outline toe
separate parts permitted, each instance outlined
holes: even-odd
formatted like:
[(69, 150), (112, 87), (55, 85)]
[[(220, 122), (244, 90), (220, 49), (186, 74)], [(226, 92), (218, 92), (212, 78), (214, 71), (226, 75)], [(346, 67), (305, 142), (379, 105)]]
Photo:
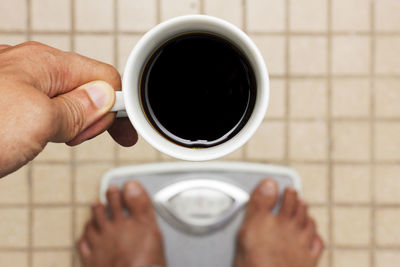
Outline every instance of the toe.
[(108, 219), (106, 214), (106, 210), (104, 205), (100, 203), (97, 203), (92, 206), (92, 210), (93, 218), (95, 221), (100, 231), (104, 229), (105, 225), (108, 223)]
[(123, 197), (124, 203), (130, 212), (132, 217), (142, 217), (140, 218), (146, 217), (147, 219), (154, 216), (153, 208), (149, 197), (145, 190), (138, 181), (128, 181), (124, 186), (123, 193)]
[(297, 205), (298, 200), (297, 193), (293, 188), (286, 188), (285, 193), (284, 191), (283, 201), (279, 214), (281, 217), (286, 218), (290, 218), (294, 215), (295, 209)]
[(295, 215), (295, 219), (297, 224), (300, 229), (302, 229), (305, 227), (307, 216), (307, 205), (301, 200), (299, 200), (296, 208)]
[(110, 208), (112, 215), (113, 219), (118, 220), (124, 217), (122, 207), (122, 199), (121, 195), (120, 190), (119, 188), (115, 186), (111, 186), (107, 191), (106, 195), (107, 195), (108, 204)]
[(318, 260), (320, 257), (323, 251), (324, 247), (324, 245), (323, 241), (320, 236), (316, 235), (312, 243), (311, 250), (311, 256), (316, 259)]
[(85, 231), (84, 235), (89, 247), (93, 248), (96, 244), (99, 238), (99, 234), (97, 230), (96, 231), (95, 223), (94, 219), (90, 219), (92, 220), (88, 221), (85, 227)]
[(77, 244), (77, 248), (79, 256), (81, 260), (83, 266), (86, 267), (88, 266), (88, 264), (91, 254), (91, 250), (85, 238), (81, 238), (78, 242)]
[(268, 214), (272, 210), (276, 203), (278, 198), (278, 186), (275, 180), (269, 179), (264, 179), (254, 190), (250, 198), (247, 208), (246, 217), (251, 217), (254, 213), (261, 212), (264, 214)]
[(311, 248), (314, 238), (316, 235), (316, 225), (315, 221), (311, 217), (307, 217), (306, 222), (305, 228), (303, 230), (302, 238), (304, 242), (305, 246)]

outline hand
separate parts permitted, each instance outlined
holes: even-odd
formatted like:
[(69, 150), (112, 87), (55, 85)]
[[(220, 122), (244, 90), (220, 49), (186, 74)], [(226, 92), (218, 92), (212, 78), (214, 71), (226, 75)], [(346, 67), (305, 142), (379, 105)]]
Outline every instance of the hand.
[(114, 90), (121, 90), (121, 81), (120, 76), (116, 69), (110, 65), (96, 61), (74, 53), (61, 51), (51, 47), (35, 42), (29, 42), (14, 46), (0, 45), (0, 177), (14, 171), (28, 162), (41, 152), (48, 142), (55, 142), (66, 143), (73, 146), (81, 143), (107, 130), (117, 142), (124, 146), (133, 146), (137, 140), (137, 133), (127, 118), (115, 120), (115, 113), (108, 113), (115, 101), (115, 95)]

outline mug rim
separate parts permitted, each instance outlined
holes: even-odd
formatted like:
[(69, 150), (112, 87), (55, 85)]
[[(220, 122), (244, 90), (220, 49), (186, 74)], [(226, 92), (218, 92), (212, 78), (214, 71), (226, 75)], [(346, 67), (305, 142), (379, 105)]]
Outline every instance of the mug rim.
[[(260, 52), (252, 40), (240, 29), (236, 26), (224, 20), (206, 15), (187, 15), (173, 18), (159, 24), (146, 33), (138, 42), (129, 55), (125, 68), (123, 80), (123, 86), (124, 100), (127, 113), (130, 120), (139, 134), (152, 146), (163, 153), (175, 158), (192, 161), (202, 161), (215, 159), (227, 155), (245, 144), (255, 132), (261, 123), (267, 110), (269, 99), (269, 78), (267, 68)], [(179, 145), (169, 140), (156, 130), (154, 127), (147, 119), (141, 103), (139, 94), (141, 73), (146, 61), (162, 42), (169, 38), (181, 33), (193, 31), (193, 30), (214, 33), (226, 38), (235, 45), (240, 48), (247, 58), (252, 66), (256, 80), (256, 87), (257, 91), (256, 102), (251, 115), (241, 130), (228, 140), (215, 146), (204, 148), (192, 148)]]

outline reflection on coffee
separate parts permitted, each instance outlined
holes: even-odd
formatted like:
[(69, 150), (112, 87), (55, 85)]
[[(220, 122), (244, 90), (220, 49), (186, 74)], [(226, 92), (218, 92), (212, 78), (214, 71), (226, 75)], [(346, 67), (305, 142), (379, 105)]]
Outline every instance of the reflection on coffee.
[(158, 132), (171, 141), (180, 145), (193, 148), (202, 148), (214, 146), (229, 140), (242, 129), (248, 120), (254, 108), (256, 96), (256, 82), (253, 70), (245, 55), (234, 45), (224, 38), (208, 33), (187, 33), (175, 37), (169, 40), (155, 50), (143, 70), (141, 81), (140, 99), (144, 110), (149, 121)]

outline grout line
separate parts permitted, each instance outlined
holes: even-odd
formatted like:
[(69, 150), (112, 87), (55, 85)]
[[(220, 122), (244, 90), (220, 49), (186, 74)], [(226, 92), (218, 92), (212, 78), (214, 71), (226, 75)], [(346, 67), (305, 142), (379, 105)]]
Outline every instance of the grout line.
[[(354, 165), (366, 165), (371, 164), (369, 160), (358, 161), (356, 160), (340, 160), (332, 159), (333, 164)], [(288, 160), (292, 163), (309, 164), (325, 164), (329, 161), (322, 159), (324, 160), (314, 160), (295, 158)], [(99, 161), (81, 160), (75, 163), (75, 166), (92, 165), (97, 165), (109, 163), (111, 162), (106, 160)], [(383, 165), (396, 165), (400, 164), (400, 160), (375, 160), (373, 163)], [(125, 164), (143, 164), (152, 163), (154, 160), (148, 161), (142, 161), (134, 160), (136, 161), (120, 159), (117, 162)], [(35, 165), (49, 165), (47, 164), (56, 165), (64, 165), (69, 163), (64, 163), (49, 161), (44, 161), (40, 162), (35, 162)], [(282, 162), (282, 160), (278, 159), (268, 159), (272, 162)], [(283, 121), (280, 119), (268, 119), (269, 122)], [(300, 122), (305, 122), (309, 121), (311, 122), (315, 120), (300, 120)], [(353, 122), (358, 120), (346, 120), (346, 122)], [(266, 159), (264, 158), (260, 158), (259, 161), (262, 162)], [(258, 160), (255, 157), (254, 160)]]
[[(157, 24), (161, 23), (162, 17), (161, 19), (162, 9), (161, 1), (163, 0), (156, 0), (156, 20)], [(159, 151), (157, 151), (156, 155), (156, 159), (158, 162), (162, 162), (165, 161), (163, 157), (163, 153)], [(140, 138), (142, 137), (137, 137)]]
[[(379, 36), (398, 37), (400, 34), (400, 32), (373, 32), (351, 31), (348, 32), (344, 31), (332, 31), (329, 33), (333, 36), (352, 36), (356, 35), (363, 36)], [(68, 34), (71, 32), (67, 30), (31, 30), (31, 34), (42, 34), (51, 35), (64, 34)], [(292, 36), (320, 36), (322, 37), (326, 36), (326, 32), (310, 32), (290, 31), (289, 29), (288, 33)], [(248, 31), (249, 34), (254, 35), (260, 35), (285, 36), (286, 32), (284, 31)], [(113, 34), (114, 30), (111, 31), (107, 30), (101, 30), (97, 31), (93, 30), (77, 30), (76, 33), (79, 34), (91, 34), (95, 35), (100, 34)], [(0, 34), (7, 35), (20, 34), (24, 34), (27, 32), (24, 30), (0, 30)], [(143, 35), (147, 31), (143, 31), (121, 30), (117, 29), (117, 34), (126, 34)], [(160, 18), (158, 21), (161, 22), (161, 15), (159, 8), (157, 10), (159, 14), (155, 15)], [(200, 4), (200, 11), (202, 8)], [(157, 0), (158, 2), (162, 0)]]
[[(247, 0), (242, 0), (241, 2), (242, 6), (242, 10), (241, 8), (242, 14), (242, 29), (248, 36), (249, 32), (248, 34), (247, 16)], [(242, 146), (241, 151), (241, 155), (239, 160), (246, 161), (250, 161), (250, 159), (248, 157), (248, 143), (246, 143)], [(264, 118), (265, 120), (265, 117)]]
[(204, 0), (200, 0), (199, 3), (199, 8), (200, 14), (205, 14), (205, 10), (204, 7), (205, 5)]
[(371, 202), (371, 214), (370, 221), (371, 219), (370, 228), (371, 239), (370, 260), (370, 266), (373, 267), (375, 266), (375, 254), (376, 246), (375, 231), (376, 227), (375, 223), (376, 211), (376, 201), (374, 192), (375, 184), (375, 172), (374, 139), (375, 139), (374, 132), (374, 115), (375, 111), (374, 100), (374, 91), (375, 83), (374, 79), (375, 55), (375, 25), (374, 21), (375, 17), (375, 10), (374, 12), (375, 5), (374, 1), (370, 1), (370, 30), (371, 34), (370, 39), (370, 67), (369, 71), (370, 77), (370, 158), (371, 162), (370, 166), (370, 170)]
[(284, 122), (285, 120), (284, 136), (285, 134), (284, 141), (284, 160), (286, 165), (289, 165), (290, 160), (289, 158), (290, 134), (289, 136), (290, 124), (289, 114), (290, 112), (290, 76), (291, 72), (290, 67), (290, 58), (289, 60), (290, 52), (290, 36), (289, 31), (290, 31), (289, 27), (290, 23), (290, 10), (289, 8), (290, 4), (290, 0), (285, 0), (285, 28), (284, 32), (285, 40), (285, 59), (284, 57), (285, 64), (285, 68), (284, 81), (285, 101)]
[[(119, 38), (118, 31), (119, 27), (118, 18), (118, 6), (119, 2), (118, 0), (113, 0), (113, 4), (114, 23), (113, 28), (114, 48), (114, 65), (116, 69), (119, 69)], [(113, 148), (113, 154), (114, 152), (113, 161), (114, 167), (118, 166), (119, 162), (118, 151), (118, 147), (119, 145), (115, 142), (114, 141)]]
[(156, 0), (156, 20), (158, 25), (161, 21), (162, 8), (161, 1), (163, 0)]
[[(33, 225), (34, 221), (33, 206), (33, 184), (32, 186), (33, 181), (32, 176), (33, 166), (33, 162), (32, 162), (28, 164), (28, 185), (29, 189), (28, 194), (28, 267), (32, 267), (33, 265)], [(31, 40), (32, 32), (31, 9), (32, 4), (31, 0), (26, 0), (27, 8), (27, 19), (26, 23), (27, 23), (26, 37), (28, 41)]]
[(334, 246), (333, 233), (333, 228), (335, 227), (333, 224), (333, 205), (334, 207), (333, 198), (334, 183), (333, 180), (333, 162), (332, 155), (331, 151), (333, 146), (332, 125), (332, 109), (331, 105), (332, 85), (332, 68), (331, 70), (332, 55), (332, 0), (327, 0), (327, 30), (326, 34), (327, 42), (327, 61), (326, 65), (327, 77), (326, 83), (327, 87), (327, 126), (328, 140), (327, 147), (328, 145), (327, 153), (328, 165), (327, 163), (328, 175), (328, 184), (329, 188), (328, 193), (328, 233), (329, 243), (331, 247), (328, 252), (328, 258), (329, 266), (332, 267), (334, 266), (334, 262), (333, 251), (332, 247)]
[[(75, 148), (70, 148), (70, 171), (71, 201), (70, 205), (71, 211), (71, 239), (73, 244), (75, 243), (74, 239), (74, 235), (76, 230), (75, 228), (76, 214), (75, 197), (76, 193), (75, 191), (76, 175), (76, 152)], [(70, 33), (71, 51), (76, 51), (75, 42), (75, 32), (76, 28), (75, 21), (75, 0), (70, 0), (70, 16), (71, 28)], [(72, 248), (69, 249), (70, 253), (71, 265), (72, 267), (76, 265), (75, 261), (77, 259), (75, 251), (72, 244)]]

